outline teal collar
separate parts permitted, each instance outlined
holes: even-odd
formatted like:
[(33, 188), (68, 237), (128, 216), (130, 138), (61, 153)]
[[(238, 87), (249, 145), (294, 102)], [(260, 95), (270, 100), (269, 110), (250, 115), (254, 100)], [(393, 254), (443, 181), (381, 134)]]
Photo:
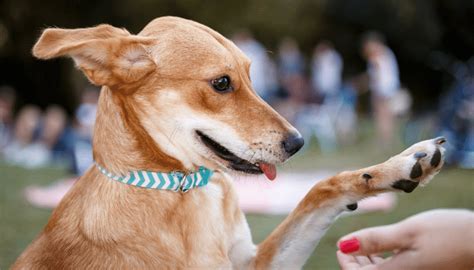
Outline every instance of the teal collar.
[(95, 163), (95, 164), (99, 171), (110, 179), (126, 184), (139, 187), (151, 189), (168, 190), (176, 192), (180, 191), (182, 192), (186, 192), (193, 188), (199, 187), (207, 185), (213, 173), (213, 171), (203, 166), (199, 167), (197, 171), (186, 174), (182, 172), (171, 172), (167, 173), (161, 172), (141, 171), (130, 171), (128, 175), (122, 176), (115, 175), (103, 168), (99, 164)]

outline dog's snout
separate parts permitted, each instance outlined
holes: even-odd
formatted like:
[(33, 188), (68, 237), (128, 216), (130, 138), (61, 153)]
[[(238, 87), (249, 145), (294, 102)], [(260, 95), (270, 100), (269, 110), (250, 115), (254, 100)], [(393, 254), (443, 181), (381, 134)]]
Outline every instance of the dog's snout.
[(294, 154), (299, 150), (301, 149), (301, 148), (304, 144), (304, 140), (302, 136), (298, 133), (291, 133), (286, 139), (282, 141), (282, 145), (286, 153), (290, 155), (290, 156)]

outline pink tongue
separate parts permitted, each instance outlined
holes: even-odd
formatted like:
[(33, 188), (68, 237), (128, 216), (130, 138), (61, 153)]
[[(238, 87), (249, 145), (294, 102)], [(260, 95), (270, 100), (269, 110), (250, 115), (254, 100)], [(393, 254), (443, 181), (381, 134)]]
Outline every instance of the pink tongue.
[(259, 163), (259, 165), (260, 169), (264, 172), (265, 176), (270, 180), (274, 180), (276, 177), (277, 173), (275, 165), (270, 164), (266, 163)]

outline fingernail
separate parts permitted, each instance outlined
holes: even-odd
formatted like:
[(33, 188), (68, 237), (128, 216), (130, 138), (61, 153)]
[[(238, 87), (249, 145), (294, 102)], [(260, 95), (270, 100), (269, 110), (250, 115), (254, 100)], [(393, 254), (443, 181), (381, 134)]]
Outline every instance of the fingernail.
[(351, 253), (359, 250), (360, 246), (359, 240), (356, 238), (353, 238), (339, 242), (339, 249), (344, 253)]

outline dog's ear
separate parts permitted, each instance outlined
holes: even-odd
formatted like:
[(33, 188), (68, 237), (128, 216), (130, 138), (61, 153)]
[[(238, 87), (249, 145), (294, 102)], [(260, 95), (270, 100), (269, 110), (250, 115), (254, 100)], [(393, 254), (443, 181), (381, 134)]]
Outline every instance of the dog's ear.
[(49, 28), (45, 30), (33, 48), (33, 55), (38, 58), (43, 59), (48, 59), (61, 56), (69, 56), (73, 58), (76, 64), (85, 74), (93, 84), (112, 86), (136, 82), (154, 70), (155, 64), (149, 55), (146, 49), (154, 40), (150, 38), (131, 35), (128, 31), (108, 25), (100, 25), (92, 28), (71, 29)]

